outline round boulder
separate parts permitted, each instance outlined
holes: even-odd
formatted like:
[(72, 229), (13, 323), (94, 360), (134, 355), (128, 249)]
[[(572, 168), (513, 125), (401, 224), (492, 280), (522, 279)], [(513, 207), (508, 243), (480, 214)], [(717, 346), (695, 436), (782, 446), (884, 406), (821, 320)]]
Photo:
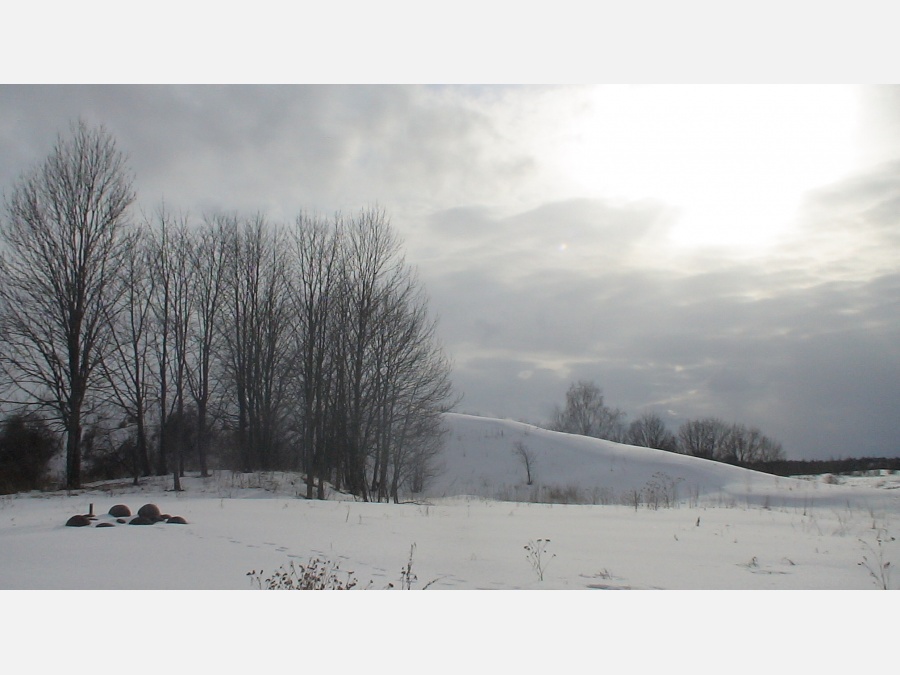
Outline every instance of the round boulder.
[(173, 516), (168, 518), (166, 522), (170, 524), (187, 524), (187, 521), (183, 517), (179, 516)]
[(152, 525), (155, 521), (152, 519), (140, 516), (134, 518), (128, 523), (131, 525)]
[(144, 518), (153, 520), (159, 518), (161, 514), (160, 509), (154, 504), (144, 504), (138, 511), (138, 516)]
[(109, 509), (109, 515), (117, 518), (124, 517), (128, 517), (132, 515), (132, 514), (128, 506), (122, 504), (118, 504), (113, 506)]
[(90, 519), (86, 516), (82, 515), (74, 515), (66, 522), (66, 526), (73, 527), (80, 527), (89, 526), (91, 523)]

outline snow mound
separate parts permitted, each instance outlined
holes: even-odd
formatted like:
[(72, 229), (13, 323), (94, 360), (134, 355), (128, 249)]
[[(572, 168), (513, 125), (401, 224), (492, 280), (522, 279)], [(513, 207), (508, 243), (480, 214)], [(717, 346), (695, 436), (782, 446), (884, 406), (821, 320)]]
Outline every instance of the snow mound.
[[(840, 505), (870, 499), (872, 490), (855, 491), (833, 485), (775, 476), (713, 461), (598, 439), (546, 430), (526, 423), (447, 412), (445, 416), (446, 439), (439, 463), (440, 470), (424, 491), (425, 496), (435, 498), (467, 495), (500, 500), (600, 504), (633, 504), (638, 499), (642, 505), (670, 506), (674, 503), (769, 506)], [(525, 463), (516, 451), (517, 445), (524, 446), (532, 457), (532, 484), (528, 485)]]

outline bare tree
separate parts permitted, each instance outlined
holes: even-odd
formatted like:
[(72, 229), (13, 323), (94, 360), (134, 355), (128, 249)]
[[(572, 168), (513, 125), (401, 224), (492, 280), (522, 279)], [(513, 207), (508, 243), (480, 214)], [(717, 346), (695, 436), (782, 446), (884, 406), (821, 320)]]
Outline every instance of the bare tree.
[(747, 427), (742, 424), (733, 424), (727, 430), (722, 439), (720, 451), (716, 457), (722, 461), (743, 466), (747, 466), (757, 462), (783, 459), (781, 444), (764, 435), (757, 427)]
[(192, 263), (193, 238), (188, 226), (187, 217), (182, 217), (173, 232), (170, 270), (172, 322), (172, 350), (171, 371), (174, 397), (168, 415), (171, 423), (160, 432), (167, 433), (176, 455), (176, 465), (173, 472), (174, 490), (181, 491), (180, 478), (184, 476), (186, 452), (193, 436), (193, 430), (187, 419), (186, 402), (188, 391), (187, 373), (194, 299), (195, 268)]
[(112, 350), (101, 364), (104, 376), (109, 384), (113, 403), (124, 414), (126, 423), (135, 423), (136, 431), (133, 446), (132, 471), (136, 485), (140, 476), (151, 475), (148, 435), (148, 414), (153, 394), (150, 373), (151, 367), (152, 313), (151, 308), (155, 287), (154, 276), (150, 272), (149, 251), (144, 230), (136, 230), (127, 240), (127, 253), (119, 272), (123, 289), (119, 305), (109, 307), (108, 320), (112, 328)]
[(282, 232), (271, 228), (261, 215), (239, 223), (228, 234), (228, 268), (225, 280), (225, 296), (220, 321), (225, 375), (232, 390), (232, 425), (235, 430), (241, 467), (245, 472), (257, 468), (270, 469), (283, 462), (284, 436), (294, 365), (291, 337), (294, 333), (286, 240)]
[(437, 411), (434, 406), (422, 407), (418, 409), (410, 409), (403, 421), (401, 436), (404, 440), (395, 451), (390, 495), (395, 503), (399, 503), (399, 492), (401, 487), (408, 489), (413, 494), (421, 493), (434, 478), (439, 475), (443, 467), (438, 461), (443, 447), (444, 437), (447, 431), (438, 412), (448, 410), (455, 404), (443, 402)]
[(536, 461), (534, 451), (529, 448), (523, 441), (519, 440), (513, 444), (513, 452), (522, 462), (526, 471), (527, 485), (531, 486), (533, 483), (533, 472)]
[(404, 434), (410, 428), (402, 422), (416, 394), (415, 380), (418, 376), (425, 356), (420, 350), (430, 330), (427, 324), (427, 311), (425, 305), (417, 302), (417, 283), (405, 266), (401, 265), (396, 268), (396, 273), (387, 278), (385, 285), (378, 297), (373, 319), (372, 374), (370, 381), (369, 413), (373, 416), (374, 432), (371, 437), (371, 452), (372, 468), (369, 483), (370, 496), (378, 500), (386, 500), (390, 493), (389, 474), (397, 475), (406, 452)]
[(189, 248), (189, 259), (193, 274), (192, 292), (195, 298), (191, 304), (193, 314), (188, 341), (188, 348), (191, 354), (186, 370), (187, 382), (196, 411), (197, 419), (196, 439), (201, 476), (208, 476), (209, 410), (215, 381), (212, 376), (217, 334), (217, 323), (223, 302), (227, 263), (227, 234), (234, 226), (235, 216), (218, 215), (207, 218), (204, 224), (195, 235), (194, 245)]
[[(190, 319), (190, 294), (192, 270), (189, 261), (189, 242), (187, 216), (173, 214), (161, 205), (149, 226), (150, 232), (149, 243), (155, 287), (152, 308), (155, 319), (154, 334), (155, 361), (158, 393), (158, 436), (157, 475), (164, 475), (169, 472), (170, 454), (175, 453), (173, 473), (174, 489), (181, 490), (183, 451), (182, 433), (183, 429), (188, 323)], [(173, 424), (168, 421), (174, 413), (177, 419)]]
[(766, 436), (756, 427), (748, 427), (742, 424), (728, 424), (717, 418), (704, 418), (697, 420), (690, 420), (682, 424), (678, 432), (679, 450), (685, 454), (745, 466), (764, 461), (770, 457), (774, 460), (783, 459), (784, 455), (781, 444)]
[(367, 500), (399, 500), (400, 489), (420, 490), (435, 470), (443, 433), (441, 412), (451, 407), (450, 366), (435, 338), (436, 323), (428, 314), (427, 301), (415, 274), (402, 258), (399, 240), (381, 209), (368, 209), (347, 218), (337, 215), (331, 223), (304, 214), (297, 218), (293, 241), (293, 312), (298, 318), (294, 326), (295, 379), (299, 408), (298, 423), (301, 466), (307, 471), (307, 496), (323, 498), (326, 475), (338, 489), (345, 489)]
[(624, 423), (625, 413), (616, 408), (611, 408), (605, 405), (602, 391), (594, 382), (580, 381), (571, 385), (566, 394), (566, 402), (565, 407), (556, 411), (551, 427), (553, 430), (621, 442), (625, 435)]
[(689, 420), (681, 425), (678, 432), (679, 448), (683, 454), (712, 460), (721, 458), (723, 444), (728, 434), (729, 429), (728, 425), (719, 419), (711, 417), (697, 420)]
[(437, 323), (429, 314), (427, 300), (416, 276), (406, 268), (403, 281), (386, 300), (392, 309), (383, 311), (380, 322), (388, 338), (383, 345), (378, 341), (379, 348), (384, 350), (377, 406), (381, 413), (376, 449), (381, 458), (376, 464), (380, 474), (373, 471), (373, 485), (377, 485), (379, 499), (391, 499), (398, 503), (400, 486), (408, 487), (412, 492), (420, 492), (437, 470), (435, 461), (442, 446), (443, 433), (442, 413), (451, 409), (457, 402), (452, 399), (451, 366), (436, 338)]
[(168, 472), (168, 456), (165, 434), (161, 432), (165, 428), (169, 405), (169, 371), (172, 312), (171, 305), (172, 284), (170, 240), (173, 218), (161, 205), (156, 212), (153, 222), (147, 222), (148, 240), (148, 253), (151, 263), (151, 274), (155, 282), (152, 296), (151, 307), (155, 322), (153, 328), (154, 373), (156, 380), (159, 437), (156, 458), (156, 474), (162, 476)]
[(109, 310), (120, 291), (116, 277), (124, 252), (122, 232), (126, 224), (127, 212), (135, 197), (126, 161), (111, 135), (103, 128), (90, 128), (83, 122), (76, 123), (68, 137), (59, 137), (49, 157), (16, 185), (8, 202), (0, 235), (5, 245), (0, 264), (2, 311), (2, 367), (23, 398), (50, 411), (66, 432), (66, 485), (77, 489), (81, 484), (83, 414), (91, 392), (97, 385), (97, 368), (109, 348)]
[(302, 409), (301, 420), (300, 464), (306, 472), (307, 498), (313, 498), (314, 485), (318, 499), (324, 499), (324, 485), (327, 469), (327, 454), (326, 439), (328, 428), (329, 402), (333, 384), (330, 365), (331, 343), (337, 338), (333, 330), (340, 276), (341, 231), (339, 219), (332, 226), (322, 219), (302, 213), (296, 220), (293, 232), (293, 256), (296, 268), (293, 286), (294, 310), (298, 319), (295, 328), (297, 363), (298, 398)]
[(667, 428), (663, 419), (656, 413), (649, 412), (644, 414), (629, 425), (626, 442), (632, 445), (643, 447), (659, 449), (673, 452), (677, 452), (677, 439)]
[(399, 238), (391, 228), (384, 212), (378, 208), (362, 211), (344, 224), (345, 239), (342, 260), (342, 280), (341, 305), (338, 309), (341, 324), (337, 333), (340, 337), (336, 358), (341, 361), (338, 373), (341, 388), (338, 393), (340, 414), (343, 424), (338, 428), (341, 459), (340, 470), (342, 480), (350, 491), (368, 501), (369, 491), (366, 467), (374, 442), (373, 434), (376, 429), (376, 410), (373, 404), (375, 377), (378, 373), (378, 359), (382, 356), (374, 346), (379, 334), (379, 309), (384, 307), (382, 300), (384, 294), (397, 283), (403, 269)]
[(436, 339), (436, 322), (429, 316), (426, 297), (414, 272), (403, 259), (400, 240), (381, 209), (367, 209), (342, 223), (341, 281), (335, 313), (334, 344), (332, 355), (334, 382), (332, 402), (334, 445), (340, 455), (336, 463), (338, 478), (348, 490), (367, 500), (399, 500), (400, 487), (420, 488), (433, 472), (442, 434), (441, 413), (451, 407), (450, 365)]
[(785, 460), (785, 454), (781, 442), (775, 440), (764, 436), (759, 445), (758, 457), (757, 462), (773, 462)]
[(750, 431), (744, 425), (735, 423), (726, 429), (722, 435), (720, 446), (717, 450), (716, 458), (724, 462), (740, 464), (750, 461), (757, 453), (758, 442), (761, 435), (758, 430)]

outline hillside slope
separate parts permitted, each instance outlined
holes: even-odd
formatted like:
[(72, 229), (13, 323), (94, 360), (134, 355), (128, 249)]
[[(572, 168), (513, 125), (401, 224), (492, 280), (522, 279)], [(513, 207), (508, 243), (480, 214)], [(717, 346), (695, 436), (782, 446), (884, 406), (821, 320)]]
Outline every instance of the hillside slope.
[[(442, 470), (426, 489), (426, 497), (469, 495), (502, 500), (608, 504), (633, 504), (636, 499), (664, 506), (666, 501), (725, 505), (792, 506), (858, 503), (863, 507), (873, 498), (885, 498), (885, 492), (862, 488), (857, 489), (770, 475), (717, 462), (646, 448), (625, 445), (598, 439), (550, 431), (520, 422), (449, 413), (444, 416), (448, 431), (440, 462)], [(527, 485), (525, 464), (513, 450), (520, 442), (533, 454), (532, 485)]]

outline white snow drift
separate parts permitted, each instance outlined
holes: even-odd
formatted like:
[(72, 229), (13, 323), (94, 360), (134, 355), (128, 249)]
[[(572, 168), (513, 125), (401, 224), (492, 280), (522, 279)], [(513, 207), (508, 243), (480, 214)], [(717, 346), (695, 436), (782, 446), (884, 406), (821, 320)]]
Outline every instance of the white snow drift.
[[(900, 475), (837, 480), (845, 484), (777, 477), (689, 457), (552, 432), (516, 422), (449, 414), (442, 470), (425, 492), (400, 505), (364, 503), (336, 493), (324, 502), (302, 500), (303, 486), (298, 475), (217, 473), (210, 478), (187, 477), (183, 493), (170, 492), (171, 479), (154, 479), (135, 489), (126, 481), (103, 483), (76, 493), (34, 493), (0, 498), (0, 589), (252, 589), (274, 571), (315, 559), (337, 566), (342, 578), (354, 578), (362, 589), (401, 588), (404, 567), (412, 561), (412, 588), (447, 589), (871, 589), (898, 586), (887, 563), (900, 561), (900, 546), (895, 539), (900, 511)], [(189, 524), (74, 528), (63, 525), (70, 516), (93, 508), (103, 522), (110, 506), (126, 503), (134, 513), (145, 503), (156, 503), (164, 513), (183, 516)], [(533, 485), (527, 485), (525, 466), (513, 448), (523, 443), (533, 455)], [(540, 570), (525, 546), (541, 547)]]

